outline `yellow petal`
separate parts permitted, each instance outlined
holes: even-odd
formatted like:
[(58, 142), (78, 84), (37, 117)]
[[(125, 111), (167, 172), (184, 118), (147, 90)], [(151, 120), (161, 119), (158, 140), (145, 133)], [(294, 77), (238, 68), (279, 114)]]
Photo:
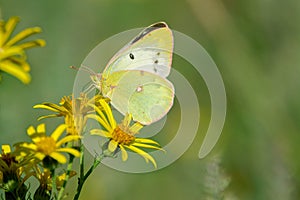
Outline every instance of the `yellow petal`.
[(79, 157), (80, 156), (80, 152), (78, 150), (71, 148), (61, 148), (56, 150), (59, 152), (64, 152), (69, 153), (75, 156), (75, 157)]
[(51, 111), (63, 113), (67, 113), (69, 111), (65, 109), (65, 108), (52, 103), (48, 103), (46, 102), (44, 103), (35, 105), (35, 106), (32, 107), (35, 108), (39, 108), (46, 109)]
[(114, 119), (111, 109), (107, 103), (104, 99), (100, 99), (99, 102), (103, 108), (106, 113), (107, 116), (110, 123), (112, 127), (116, 127), (116, 121)]
[(50, 158), (51, 157), (59, 162), (63, 164), (67, 162), (67, 161), (66, 157), (62, 154), (57, 152), (53, 152), (50, 154)]
[(31, 136), (36, 133), (36, 131), (34, 127), (32, 126), (30, 126), (27, 130), (28, 137), (29, 136)]
[(36, 151), (38, 149), (36, 145), (31, 143), (24, 143), (20, 144), (20, 146), (31, 150)]
[(128, 159), (128, 154), (124, 147), (121, 145), (119, 146), (121, 150), (122, 160), (125, 161)]
[(46, 155), (40, 152), (37, 152), (37, 154), (36, 152), (34, 156), (40, 160), (43, 160), (44, 159)]
[(50, 118), (62, 116), (59, 114), (54, 114), (50, 115), (42, 116), (37, 119), (38, 121), (46, 118)]
[(137, 122), (138, 123), (133, 124), (129, 129), (130, 132), (136, 134), (140, 131), (139, 130), (143, 128), (143, 125)]
[(19, 57), (13, 56), (15, 57), (10, 57), (9, 60), (10, 60), (15, 63), (17, 64), (15, 65), (19, 65), (25, 72), (29, 72), (30, 70), (30, 66), (26, 61), (26, 57), (24, 53), (24, 57)]
[(11, 150), (10, 145), (2, 145), (1, 148), (2, 148), (2, 152), (5, 154), (11, 153)]
[(112, 136), (110, 132), (98, 129), (94, 129), (90, 131), (91, 135), (97, 135), (107, 138), (111, 138)]
[(102, 118), (97, 115), (93, 114), (89, 114), (85, 116), (88, 118), (95, 119), (97, 121), (107, 130), (110, 132), (112, 132), (115, 127), (111, 127), (110, 124), (105, 123), (105, 122)]
[(41, 28), (37, 27), (32, 27), (34, 28), (30, 28), (24, 29), (24, 30), (20, 32), (7, 42), (4, 46), (4, 47), (9, 46), (11, 46), (20, 41), (34, 34), (39, 33), (41, 32)]
[(4, 46), (3, 45), (8, 39), (12, 33), (16, 25), (19, 21), (20, 20), (19, 17), (12, 17), (6, 22), (5, 27), (5, 31), (1, 38), (0, 39), (0, 46)]
[(148, 164), (149, 159), (151, 161), (155, 168), (157, 168), (157, 165), (153, 157), (151, 156), (146, 152), (138, 148), (131, 145), (129, 146), (124, 146), (127, 148), (133, 151), (134, 152), (135, 152), (143, 157)]
[(17, 78), (25, 84), (26, 84), (30, 83), (31, 79), (31, 78), (30, 74), (17, 65), (12, 62), (8, 61), (10, 60), (7, 60), (0, 62), (0, 70), (1, 70), (16, 77)]
[(6, 49), (2, 49), (2, 51), (0, 51), (0, 60), (1, 60), (11, 57), (15, 56), (19, 56), (21, 57), (25, 56), (25, 53), (22, 48), (18, 47), (13, 47)]
[(60, 125), (55, 129), (51, 135), (51, 136), (54, 140), (55, 141), (59, 140), (58, 139), (63, 133), (67, 127), (67, 126), (66, 124), (62, 124)]
[[(61, 102), (60, 100), (59, 105), (63, 106), (66, 110), (70, 110), (71, 112), (72, 108), (72, 104), (73, 104), (70, 96), (64, 96), (63, 98), (62, 96)], [(76, 106), (78, 103), (76, 104), (75, 102)]]
[(104, 114), (99, 107), (96, 106), (92, 104), (88, 104), (91, 106), (95, 109), (97, 113), (101, 118), (104, 122), (104, 123), (109, 124), (109, 123)]
[(62, 139), (56, 143), (56, 147), (59, 147), (63, 144), (71, 141), (75, 141), (80, 139), (81, 137), (78, 135), (71, 135), (67, 136)]
[(5, 24), (4, 20), (0, 20), (0, 45), (2, 46), (3, 43), (2, 42), (4, 38), (5, 30), (5, 26), (4, 28)]
[(32, 41), (23, 43), (19, 45), (14, 45), (17, 47), (19, 47), (23, 49), (31, 48), (39, 46), (40, 47), (42, 47), (46, 45), (46, 44), (45, 40), (39, 39)]
[(114, 152), (117, 148), (118, 146), (118, 142), (114, 141), (115, 140), (110, 140), (108, 147), (108, 149), (110, 152)]
[(37, 132), (40, 133), (45, 133), (46, 132), (45, 125), (43, 122), (41, 125), (40, 123), (37, 127)]
[(132, 118), (131, 114), (129, 114), (127, 113), (124, 118), (122, 122), (122, 125), (125, 127), (129, 127), (130, 123), (132, 119)]
[(36, 143), (40, 142), (41, 139), (46, 137), (45, 134), (44, 132), (44, 134), (42, 133), (38, 134), (40, 133), (37, 133), (31, 136), (32, 141), (36, 144)]
[(155, 146), (147, 144), (140, 143), (136, 143), (136, 142), (131, 145), (145, 148), (155, 149), (160, 150), (164, 150), (162, 148)]
[(136, 138), (135, 141), (136, 142), (142, 143), (155, 144), (155, 145), (160, 146), (159, 143), (153, 140), (145, 138)]

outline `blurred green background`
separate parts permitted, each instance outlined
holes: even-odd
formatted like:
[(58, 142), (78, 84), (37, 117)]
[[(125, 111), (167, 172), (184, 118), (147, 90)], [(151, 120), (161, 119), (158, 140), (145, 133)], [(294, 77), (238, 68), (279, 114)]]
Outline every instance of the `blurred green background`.
[[(101, 165), (90, 178), (84, 188), (81, 199), (101, 199), (105, 200), (128, 199), (174, 199), (178, 200), (187, 199), (300, 199), (300, 100), (300, 25), (300, 1), (290, 0), (285, 1), (189, 0), (143, 0), (90, 0), (82, 1), (74, 0), (54, 1), (14, 0), (0, 0), (1, 16), (6, 20), (11, 16), (21, 16), (21, 21), (17, 27), (17, 32), (27, 27), (40, 26), (44, 32), (38, 36), (48, 41), (46, 47), (29, 50), (28, 55), (32, 70), (31, 74), (33, 78), (31, 84), (25, 85), (13, 77), (3, 74), (3, 80), (0, 84), (0, 144), (28, 140), (25, 129), (31, 124), (38, 125), (36, 118), (45, 112), (34, 110), (31, 106), (45, 101), (58, 102), (62, 96), (71, 94), (76, 71), (67, 68), (71, 65), (79, 66), (85, 57), (98, 43), (115, 34), (133, 28), (147, 26), (158, 21), (166, 21), (172, 29), (185, 33), (199, 42), (207, 50), (218, 66), (224, 80), (228, 101), (228, 110), (224, 130), (216, 148), (207, 158), (200, 160), (196, 157), (209, 122), (210, 112), (209, 94), (201, 77), (196, 75), (192, 69), (185, 69), (185, 75), (191, 82), (197, 93), (201, 109), (201, 121), (198, 135), (189, 150), (176, 162), (164, 169), (149, 174), (128, 174), (116, 171)], [(49, 119), (47, 123), (49, 129), (54, 128), (56, 123)], [(179, 68), (180, 61), (173, 63)], [(71, 192), (73, 186), (68, 185)]]

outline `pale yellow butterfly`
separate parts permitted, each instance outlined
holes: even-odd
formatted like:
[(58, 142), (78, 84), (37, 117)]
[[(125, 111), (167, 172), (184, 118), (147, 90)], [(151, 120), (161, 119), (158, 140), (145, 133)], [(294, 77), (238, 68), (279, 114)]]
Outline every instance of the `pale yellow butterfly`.
[(165, 22), (158, 22), (148, 27), (132, 40), (113, 56), (106, 66), (102, 74), (96, 76), (92, 74), (92, 79), (97, 87), (105, 97), (109, 98), (113, 107), (123, 114), (130, 113), (134, 121), (139, 122), (144, 125), (148, 125), (160, 119), (167, 114), (173, 104), (174, 94), (174, 88), (172, 83), (165, 78), (169, 75), (171, 69), (173, 48), (173, 34)]

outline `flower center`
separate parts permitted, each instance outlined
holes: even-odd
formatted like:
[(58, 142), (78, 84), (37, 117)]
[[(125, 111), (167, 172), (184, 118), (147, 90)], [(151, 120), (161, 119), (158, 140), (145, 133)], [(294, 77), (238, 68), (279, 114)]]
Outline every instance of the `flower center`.
[(37, 147), (38, 147), (38, 151), (41, 152), (46, 155), (49, 155), (56, 150), (56, 143), (52, 137), (42, 137), (40, 141), (36, 143)]
[(129, 134), (125, 132), (117, 126), (114, 130), (114, 132), (112, 134), (112, 139), (120, 144), (128, 145), (135, 140), (135, 137), (134, 136)]

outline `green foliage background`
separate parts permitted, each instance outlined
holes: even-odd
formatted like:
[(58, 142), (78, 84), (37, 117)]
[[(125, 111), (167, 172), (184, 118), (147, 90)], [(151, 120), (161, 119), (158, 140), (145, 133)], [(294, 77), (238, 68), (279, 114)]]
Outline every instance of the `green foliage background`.
[[(67, 67), (71, 65), (79, 66), (85, 57), (98, 43), (115, 34), (133, 28), (147, 26), (158, 21), (166, 21), (171, 28), (189, 35), (203, 45), (217, 64), (224, 80), (228, 99), (228, 111), (224, 130), (216, 149), (206, 158), (200, 161), (197, 156), (201, 141), (209, 123), (210, 107), (208, 92), (200, 76), (195, 76), (192, 69), (186, 69), (186, 74), (197, 92), (201, 109), (201, 120), (199, 133), (193, 144), (183, 156), (169, 167), (149, 174), (127, 174), (102, 166), (98, 168), (85, 186), (81, 199), (103, 199), (107, 200), (124, 199), (229, 199), (300, 199), (300, 161), (299, 157), (300, 131), (300, 103), (299, 98), (300, 76), (300, 1), (290, 0), (285, 1), (189, 0), (109, 0), (90, 0), (82, 1), (74, 0), (54, 1), (14, 0), (0, 0), (1, 16), (6, 20), (11, 16), (21, 16), (21, 21), (17, 28), (17, 32), (29, 26), (40, 26), (44, 32), (38, 36), (48, 41), (46, 47), (29, 50), (28, 55), (32, 70), (32, 83), (26, 86), (16, 79), (4, 74), (0, 94), (0, 144), (28, 140), (25, 130), (30, 124), (37, 125), (36, 118), (42, 113), (31, 106), (45, 101), (58, 102), (62, 96), (71, 94), (76, 73)], [(49, 120), (48, 129), (54, 128), (55, 123)], [(180, 68), (180, 61), (173, 63)], [(69, 192), (73, 189), (69, 184)], [(77, 184), (75, 179), (72, 184)]]

